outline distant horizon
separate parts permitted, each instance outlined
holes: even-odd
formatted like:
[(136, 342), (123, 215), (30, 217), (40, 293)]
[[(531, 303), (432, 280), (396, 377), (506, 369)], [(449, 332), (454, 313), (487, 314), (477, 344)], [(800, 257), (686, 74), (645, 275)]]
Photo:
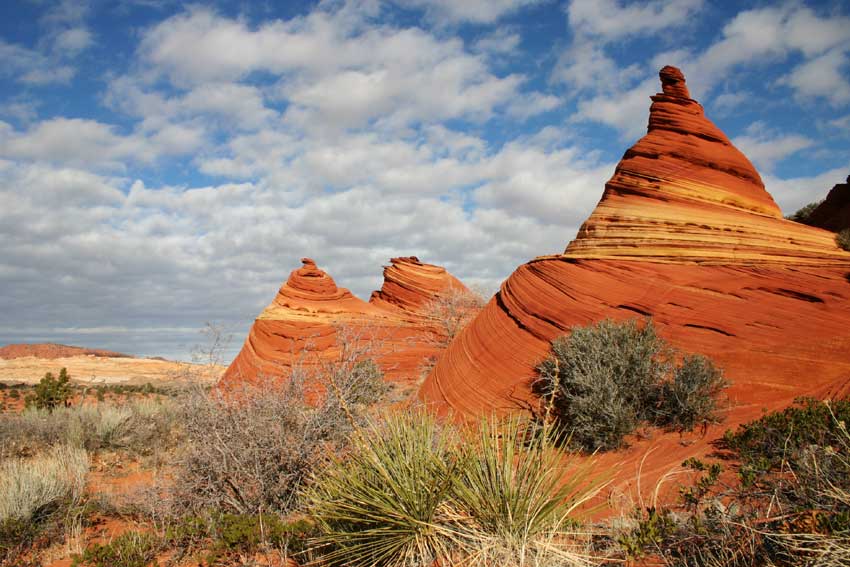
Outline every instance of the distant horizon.
[(381, 269), (393, 256), (413, 256), (444, 267), (461, 280), (493, 291), (516, 267), (537, 256), (560, 253), (595, 206), (620, 157), (646, 130), (650, 96), (660, 91), (658, 70), (667, 63), (682, 68), (694, 99), (754, 164), (785, 215), (821, 198), (850, 173), (850, 5), (838, 0), (740, 3), (699, 0), (518, 0), (454, 2), (447, 0), (334, 0), (263, 5), (237, 2), (105, 1), (6, 2), (0, 11), (0, 251), (0, 345), (49, 342), (188, 361), (207, 321), (223, 326), (233, 337), (226, 357), (236, 355), (254, 319), (305, 255), (364, 301), (381, 285)]

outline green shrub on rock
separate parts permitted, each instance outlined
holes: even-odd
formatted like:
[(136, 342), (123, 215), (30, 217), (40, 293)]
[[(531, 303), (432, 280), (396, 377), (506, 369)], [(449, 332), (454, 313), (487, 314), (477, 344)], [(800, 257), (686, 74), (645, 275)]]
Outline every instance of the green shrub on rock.
[(570, 442), (575, 448), (589, 452), (616, 449), (622, 446), (625, 436), (635, 431), (642, 422), (682, 431), (691, 430), (697, 425), (714, 421), (718, 393), (726, 384), (719, 369), (707, 358), (700, 356), (685, 357), (680, 365), (675, 364), (676, 351), (657, 335), (650, 320), (641, 326), (637, 321), (618, 322), (605, 320), (594, 325), (570, 329), (572, 334), (559, 337), (552, 342), (552, 355), (538, 365), (539, 379), (535, 386), (550, 414), (570, 433)]

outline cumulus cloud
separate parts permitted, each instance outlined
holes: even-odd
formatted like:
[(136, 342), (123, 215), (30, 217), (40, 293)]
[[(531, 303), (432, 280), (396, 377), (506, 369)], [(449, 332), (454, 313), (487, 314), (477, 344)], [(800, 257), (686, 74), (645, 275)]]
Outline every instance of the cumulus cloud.
[(761, 170), (772, 171), (776, 163), (796, 153), (813, 145), (814, 141), (808, 137), (796, 134), (782, 134), (769, 130), (762, 121), (749, 125), (745, 134), (734, 138), (733, 143)]
[(82, 119), (55, 118), (36, 123), (26, 130), (18, 132), (8, 124), (0, 122), (0, 157), (87, 167), (124, 170), (127, 162), (149, 163), (163, 155), (177, 155), (189, 153), (200, 145), (202, 136), (198, 130), (178, 125), (170, 125), (148, 136), (136, 133), (125, 135), (119, 134), (114, 126), (91, 120)]
[(492, 23), (509, 14), (531, 5), (540, 3), (547, 0), (467, 0), (463, 1), (447, 0), (394, 0), (397, 5), (413, 8), (425, 9), (428, 16), (440, 23), (447, 24), (453, 24), (467, 22), (481, 24)]
[(651, 0), (647, 2), (628, 3), (617, 0), (572, 0), (567, 9), (570, 26), (577, 33), (605, 42), (617, 40), (627, 36), (643, 35), (672, 27), (680, 27), (702, 9), (704, 4), (704, 0)]

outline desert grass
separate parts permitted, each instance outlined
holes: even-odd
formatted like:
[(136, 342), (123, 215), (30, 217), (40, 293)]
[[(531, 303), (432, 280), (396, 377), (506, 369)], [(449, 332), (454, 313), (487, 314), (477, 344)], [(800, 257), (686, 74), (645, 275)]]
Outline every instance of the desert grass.
[(80, 502), (85, 486), (85, 479), (90, 464), (86, 450), (65, 446), (58, 446), (46, 454), (28, 459), (10, 459), (0, 464), (0, 522), (11, 519), (38, 522), (64, 505), (72, 505)]

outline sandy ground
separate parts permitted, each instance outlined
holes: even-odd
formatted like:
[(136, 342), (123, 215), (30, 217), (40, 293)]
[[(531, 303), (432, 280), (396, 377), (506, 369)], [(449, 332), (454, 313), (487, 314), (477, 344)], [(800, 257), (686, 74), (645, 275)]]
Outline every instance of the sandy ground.
[(148, 383), (157, 384), (189, 382), (212, 383), (220, 377), (226, 367), (193, 364), (155, 359), (122, 357), (118, 358), (86, 355), (48, 359), (29, 356), (11, 359), (0, 359), (0, 382), (14, 383), (19, 382), (31, 384), (37, 383), (48, 371), (57, 376), (61, 368), (66, 367), (73, 381), (92, 384), (130, 384), (135, 385)]

